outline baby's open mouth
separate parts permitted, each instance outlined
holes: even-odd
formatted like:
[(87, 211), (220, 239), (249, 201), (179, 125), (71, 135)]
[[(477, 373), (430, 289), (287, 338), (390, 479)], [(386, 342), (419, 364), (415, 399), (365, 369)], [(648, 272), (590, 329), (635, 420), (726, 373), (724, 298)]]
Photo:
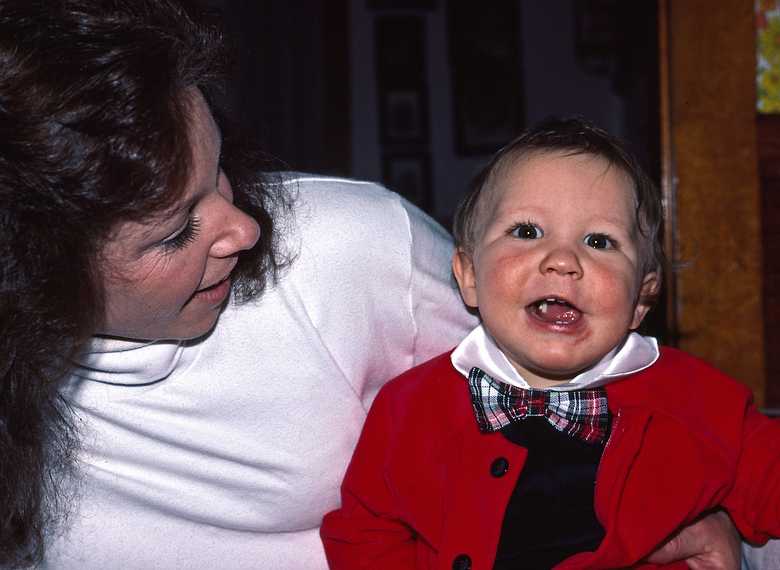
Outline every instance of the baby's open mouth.
[(582, 312), (575, 306), (566, 300), (558, 297), (547, 297), (536, 301), (528, 305), (529, 312), (536, 318), (544, 322), (559, 325), (571, 325), (577, 322), (582, 317)]

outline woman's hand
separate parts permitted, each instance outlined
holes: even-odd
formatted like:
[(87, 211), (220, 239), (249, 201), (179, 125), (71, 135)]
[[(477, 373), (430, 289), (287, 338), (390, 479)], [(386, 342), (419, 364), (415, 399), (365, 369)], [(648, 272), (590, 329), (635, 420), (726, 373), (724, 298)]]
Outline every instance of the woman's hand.
[(735, 527), (725, 511), (716, 511), (698, 520), (680, 531), (647, 558), (649, 563), (662, 564), (683, 560), (694, 570), (738, 570), (741, 565), (741, 541)]

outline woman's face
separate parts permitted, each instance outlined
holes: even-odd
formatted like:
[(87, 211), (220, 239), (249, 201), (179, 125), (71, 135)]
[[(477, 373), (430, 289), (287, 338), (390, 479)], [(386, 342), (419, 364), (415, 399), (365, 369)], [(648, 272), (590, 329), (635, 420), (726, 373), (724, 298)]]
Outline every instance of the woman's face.
[(230, 274), (236, 264), (238, 253), (254, 246), (259, 236), (259, 227), (253, 219), (234, 206), (231, 185), (219, 165), (221, 135), (200, 92), (195, 91), (193, 95), (191, 133), (193, 166), (184, 194), (171, 210), (142, 222), (121, 222), (101, 252), (103, 282), (106, 302), (106, 313), (99, 334), (139, 339), (187, 339), (204, 335), (213, 327), (230, 292)]

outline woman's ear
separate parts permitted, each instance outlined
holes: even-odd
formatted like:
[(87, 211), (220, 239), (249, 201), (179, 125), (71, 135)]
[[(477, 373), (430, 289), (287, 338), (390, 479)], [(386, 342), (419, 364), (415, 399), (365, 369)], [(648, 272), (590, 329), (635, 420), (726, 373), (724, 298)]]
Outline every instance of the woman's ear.
[(453, 255), (452, 262), (452, 270), (459, 287), (464, 303), (468, 306), (474, 308), (478, 308), (478, 301), (475, 274), (473, 260), (470, 254), (461, 248), (457, 248)]
[(637, 302), (634, 309), (634, 313), (630, 328), (630, 330), (634, 330), (638, 328), (646, 315), (653, 305), (654, 301), (657, 297), (660, 290), (660, 281), (657, 272), (650, 272), (644, 276), (640, 289)]

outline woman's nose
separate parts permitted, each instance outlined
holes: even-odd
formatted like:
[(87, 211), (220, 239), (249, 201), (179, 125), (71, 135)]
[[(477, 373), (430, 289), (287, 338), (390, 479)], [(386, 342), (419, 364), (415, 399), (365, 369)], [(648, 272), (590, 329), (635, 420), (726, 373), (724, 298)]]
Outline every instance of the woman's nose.
[(260, 228), (257, 222), (251, 217), (231, 203), (223, 204), (227, 210), (217, 238), (213, 243), (210, 252), (213, 257), (228, 257), (242, 251), (252, 248), (260, 237)]
[(578, 257), (576, 253), (572, 248), (564, 247), (556, 247), (547, 253), (540, 264), (540, 272), (543, 274), (557, 274), (562, 276), (566, 276), (578, 279), (582, 277), (583, 271)]

